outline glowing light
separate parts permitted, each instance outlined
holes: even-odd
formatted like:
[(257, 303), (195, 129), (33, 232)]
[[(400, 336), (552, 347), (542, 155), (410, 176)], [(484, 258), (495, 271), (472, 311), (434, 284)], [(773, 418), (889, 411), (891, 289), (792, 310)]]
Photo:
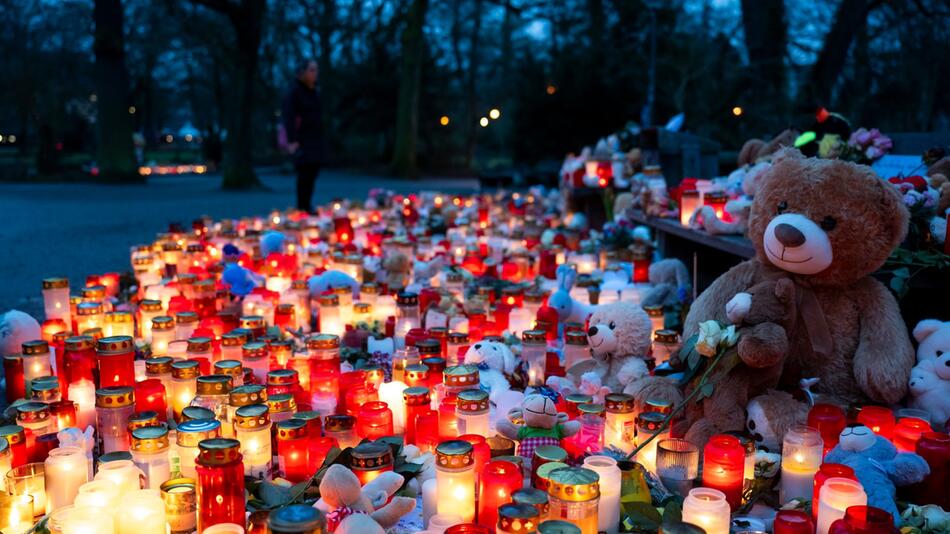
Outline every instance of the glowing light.
[(743, 113), (743, 108), (739, 106), (736, 106), (732, 108), (732, 114), (737, 117), (742, 115)]
[(9, 135), (8, 136), (8, 142), (11, 143), (15, 143), (17, 138), (16, 137), (15, 135), (11, 134)]
[(96, 102), (97, 100), (97, 95), (95, 94), (90, 94), (89, 99), (90, 102)]
[(556, 93), (557, 89), (554, 85), (548, 85), (546, 88), (546, 92), (548, 95), (552, 95)]
[(492, 120), (496, 120), (500, 118), (501, 113), (499, 109), (497, 108), (492, 108), (489, 112), (489, 116)]
[(167, 143), (169, 143), (173, 142), (174, 138), (173, 135), (169, 134), (166, 134), (166, 136), (164, 138)]
[(273, 225), (274, 224), (276, 225), (280, 223), (280, 217), (276, 215), (272, 218)]
[(479, 121), (479, 124), (483, 127), (487, 127), (489, 123), (489, 119), (486, 117), (481, 117)]
[(193, 140), (193, 136), (190, 134), (186, 134), (184, 138), (186, 142), (190, 142)]
[(448, 116), (444, 115), (442, 116), (441, 116), (439, 121), (441, 126), (446, 126), (450, 123), (450, 119)]
[(135, 106), (129, 106), (128, 111), (129, 114), (135, 114), (136, 112), (137, 111)]
[(606, 187), (608, 182), (607, 183), (607, 179), (603, 177), (600, 177), (598, 181), (600, 187)]

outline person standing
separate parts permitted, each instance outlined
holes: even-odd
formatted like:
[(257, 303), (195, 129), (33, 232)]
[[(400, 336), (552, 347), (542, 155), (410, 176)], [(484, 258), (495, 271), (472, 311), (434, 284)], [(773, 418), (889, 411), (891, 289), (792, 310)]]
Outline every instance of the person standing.
[(316, 61), (308, 59), (300, 62), (296, 70), (296, 79), (284, 99), (282, 113), (284, 130), (286, 137), (286, 149), (292, 156), (297, 177), (296, 186), (297, 208), (308, 212), (312, 210), (312, 197), (316, 180), (323, 160), (323, 140), (321, 98), (316, 86), (318, 75), (318, 67)]

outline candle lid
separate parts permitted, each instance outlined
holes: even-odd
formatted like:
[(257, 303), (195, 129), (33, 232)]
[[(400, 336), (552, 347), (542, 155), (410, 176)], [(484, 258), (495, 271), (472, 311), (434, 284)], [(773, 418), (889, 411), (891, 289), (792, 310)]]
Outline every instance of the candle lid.
[(414, 346), (418, 348), (420, 355), (439, 355), (441, 352), (441, 342), (437, 339), (429, 338), (416, 341)]
[(365, 371), (366, 375), (366, 382), (377, 382), (382, 383), (385, 377), (385, 373), (382, 366), (377, 364), (367, 364), (360, 367), (359, 370)]
[(33, 340), (24, 342), (21, 346), (23, 356), (31, 356), (35, 355), (48, 354), (50, 351), (48, 342), (44, 340)]
[(197, 361), (185, 360), (176, 360), (171, 365), (171, 370), (173, 378), (180, 379), (186, 379), (197, 378), (200, 373), (199, 364)]
[(279, 315), (294, 315), (294, 305), (290, 303), (280, 303), (276, 308), (275, 313)]
[(160, 300), (156, 299), (144, 299), (139, 304), (139, 310), (146, 312), (157, 312), (162, 310), (162, 304)]
[(292, 394), (279, 394), (271, 396), (265, 401), (271, 412), (271, 413), (275, 413), (291, 411), (296, 411), (296, 403)]
[(176, 324), (189, 324), (198, 322), (200, 320), (196, 312), (190, 311), (180, 311), (175, 314), (175, 320)]
[(307, 348), (311, 350), (328, 349), (340, 348), (340, 337), (332, 334), (316, 334), (307, 338)]
[(132, 461), (132, 454), (128, 451), (114, 451), (112, 452), (106, 453), (98, 457), (98, 463), (97, 465), (101, 467), (102, 464), (121, 461)]
[(188, 447), (197, 447), (201, 441), (216, 438), (220, 435), (220, 429), (221, 425), (220, 421), (213, 419), (198, 419), (184, 422), (178, 425), (176, 441), (179, 446)]
[(326, 521), (322, 512), (311, 506), (300, 504), (295, 504), (281, 507), (271, 512), (268, 517), (267, 524), (269, 532), (276, 534), (315, 534), (322, 533), (326, 527)]
[(131, 433), (131, 450), (138, 452), (156, 452), (168, 449), (169, 445), (168, 428), (163, 425), (158, 426), (148, 426), (134, 429)]
[(664, 313), (663, 305), (646, 305), (641, 308), (646, 312), (648, 316), (653, 317), (663, 317)]
[(261, 341), (256, 341), (245, 343), (242, 348), (242, 356), (246, 359), (256, 359), (266, 357), (268, 353), (268, 349), (267, 344)]
[(172, 372), (172, 368), (173, 358), (165, 356), (163, 357), (150, 358), (145, 360), (146, 372), (148, 374), (154, 375), (161, 374), (167, 374)]
[(522, 488), (515, 491), (510, 495), (513, 503), (533, 506), (539, 510), (539, 512), (545, 513), (549, 504), (548, 494), (540, 489), (534, 488)]
[(67, 337), (64, 347), (66, 351), (79, 351), (91, 349), (95, 346), (95, 340), (90, 336), (82, 335)]
[(215, 362), (213, 367), (214, 371), (214, 374), (223, 375), (232, 377), (232, 383), (234, 377), (239, 377), (243, 376), (243, 372), (242, 363), (238, 360), (232, 360), (222, 360)]
[(642, 412), (636, 416), (635, 424), (639, 430), (641, 429), (650, 433), (655, 433), (661, 428), (665, 419), (665, 415), (657, 412)]
[(663, 329), (661, 330), (657, 330), (654, 334), (654, 339), (656, 342), (667, 343), (674, 343), (678, 341), (678, 335), (676, 331), (672, 330)]
[(200, 280), (193, 284), (193, 291), (197, 294), (207, 294), (216, 292), (214, 280), (210, 279), (206, 279), (204, 280)]
[(441, 442), (436, 448), (436, 460), (437, 466), (452, 469), (468, 467), (474, 465), (473, 447), (471, 443), (461, 440), (450, 440)]
[(355, 426), (356, 419), (354, 416), (346, 415), (327, 415), (324, 422), (325, 424), (324, 429), (328, 432), (343, 432), (351, 430)]
[(253, 429), (266, 426), (270, 422), (269, 415), (269, 411), (267, 406), (263, 404), (250, 404), (239, 407), (235, 412), (234, 423), (237, 428), (248, 429)]
[(232, 377), (227, 375), (205, 375), (197, 377), (196, 395), (228, 395), (232, 386)]
[(599, 475), (590, 469), (574, 467), (565, 467), (551, 471), (548, 478), (549, 482), (548, 491), (549, 495), (564, 501), (581, 502), (599, 498)]
[(98, 339), (96, 346), (96, 353), (101, 356), (125, 354), (135, 349), (133, 338), (130, 336), (111, 336)]
[(110, 323), (131, 323), (133, 319), (131, 312), (125, 311), (113, 311), (106, 314), (106, 321)]
[(446, 366), (446, 360), (440, 356), (430, 356), (422, 359), (422, 363), (428, 368), (430, 373), (435, 372), (439, 373), (443, 372)]
[(378, 294), (379, 289), (378, 285), (372, 282), (365, 282), (360, 287), (360, 294), (364, 293), (368, 295), (373, 295)]
[(588, 339), (586, 334), (582, 331), (570, 331), (565, 333), (565, 340), (566, 344), (578, 346), (588, 346)]
[(581, 529), (568, 521), (558, 520), (548, 520), (540, 523), (537, 530), (538, 534), (581, 534)]
[(479, 381), (479, 372), (477, 367), (473, 365), (458, 365), (446, 367), (443, 373), (443, 379), (444, 385), (452, 387), (476, 387)]
[(249, 315), (245, 316), (240, 316), (239, 323), (242, 328), (246, 328), (252, 330), (258, 329), (264, 327), (264, 320), (262, 316), (258, 315)]
[[(73, 336), (72, 332), (68, 330), (62, 330), (52, 334), (52, 342), (54, 346), (65, 347), (65, 340)], [(65, 324), (61, 319), (53, 320), (61, 322)]]
[(421, 364), (414, 364), (406, 366), (404, 370), (406, 376), (406, 380), (408, 383), (423, 382), (427, 380), (429, 375), (429, 369), (427, 365)]
[(187, 406), (182, 409), (181, 416), (181, 422), (200, 420), (212, 420), (216, 418), (214, 412), (210, 409), (199, 406)]
[(158, 316), (152, 318), (152, 331), (166, 331), (174, 329), (174, 319), (168, 316)]
[(489, 409), (489, 396), (486, 391), (479, 389), (469, 389), (459, 393), (457, 399), (457, 408), (459, 412), (466, 413), (480, 413)]
[(131, 406), (134, 402), (134, 391), (133, 387), (127, 386), (117, 386), (113, 387), (108, 387), (97, 389), (95, 393), (95, 403), (96, 407), (113, 408)]
[(397, 305), (404, 306), (411, 306), (418, 305), (418, 296), (416, 293), (408, 292), (401, 292), (396, 295), (396, 299)]
[(612, 393), (605, 396), (605, 407), (608, 413), (623, 413), (621, 414), (632, 413), (635, 409), (635, 404), (634, 397), (631, 395), (620, 393)]
[(353, 469), (374, 470), (388, 466), (393, 464), (392, 449), (384, 443), (374, 442), (364, 442), (353, 448), (351, 452), (350, 467)]
[(207, 466), (224, 465), (232, 462), (241, 460), (240, 447), (240, 441), (233, 439), (213, 437), (215, 438), (203, 439), (197, 444), (199, 451), (197, 461), (200, 465)]
[(535, 532), (540, 515), (538, 509), (533, 506), (525, 504), (508, 503), (498, 507), (498, 530), (506, 532)]
[(54, 289), (69, 288), (69, 283), (68, 278), (60, 277), (53, 277), (49, 278), (42, 279), (42, 289)]
[(356, 314), (367, 314), (371, 313), (372, 309), (372, 304), (365, 302), (357, 302), (353, 304), (353, 312)]
[(279, 441), (293, 440), (308, 437), (307, 421), (299, 419), (290, 419), (276, 423), (276, 439)]
[(272, 386), (293, 385), (299, 383), (298, 372), (293, 369), (277, 369), (268, 372), (266, 376), (267, 385)]
[(221, 337), (221, 346), (227, 347), (242, 346), (245, 342), (245, 337), (242, 333), (233, 331), (223, 334)]
[(12, 454), (8, 440), (4, 437), (0, 437), (0, 458), (4, 458), (9, 456)]
[(256, 384), (246, 384), (232, 389), (229, 394), (229, 404), (236, 407), (241, 407), (253, 404), (264, 403), (268, 398), (265, 386)]
[(464, 344), (469, 343), (469, 337), (467, 333), (454, 331), (448, 333), (448, 338), (447, 336), (448, 343), (457, 344)]
[(339, 299), (338, 295), (331, 293), (327, 294), (322, 294), (318, 296), (318, 301), (320, 306), (330, 306), (330, 307), (339, 305)]
[(212, 351), (212, 346), (211, 339), (207, 337), (192, 337), (187, 340), (187, 352), (192, 353), (200, 353)]
[(136, 429), (140, 428), (156, 426), (160, 424), (159, 415), (156, 411), (149, 410), (143, 411), (132, 414), (129, 418), (127, 428), (130, 432)]
[(666, 415), (672, 411), (673, 405), (670, 401), (654, 399), (646, 399), (644, 407), (644, 411), (657, 412)]
[(721, 191), (709, 191), (704, 193), (704, 200), (707, 201), (718, 202), (722, 202), (726, 200), (727, 196), (725, 192)]
[(566, 462), (568, 455), (566, 450), (559, 446), (547, 445), (536, 447), (533, 454), (535, 463), (540, 460), (546, 463), (549, 462)]
[(428, 329), (429, 334), (432, 338), (441, 340), (442, 339), (447, 339), (449, 332), (447, 327), (433, 327)]
[(403, 390), (403, 399), (406, 405), (411, 406), (421, 406), (430, 404), (431, 400), (429, 388), (423, 387), (410, 387)]
[(9, 445), (14, 445), (25, 442), (25, 429), (18, 425), (8, 425), (0, 427), (0, 437), (5, 438)]
[(542, 343), (546, 342), (546, 331), (542, 330), (527, 330), (522, 333), (522, 338), (523, 342)]
[(44, 376), (35, 378), (31, 381), (32, 395), (33, 400), (45, 402), (52, 402), (60, 395), (59, 380), (57, 376)]
[(268, 345), (268, 349), (271, 354), (280, 354), (280, 355), (293, 353), (293, 342), (289, 340), (274, 340)]
[(42, 402), (26, 402), (16, 406), (17, 416), (17, 421), (20, 422), (29, 423), (40, 422), (48, 420), (50, 415), (49, 409), (47, 404)]
[(99, 301), (105, 297), (106, 291), (106, 286), (99, 284), (83, 287), (80, 291), (83, 299), (89, 301)]

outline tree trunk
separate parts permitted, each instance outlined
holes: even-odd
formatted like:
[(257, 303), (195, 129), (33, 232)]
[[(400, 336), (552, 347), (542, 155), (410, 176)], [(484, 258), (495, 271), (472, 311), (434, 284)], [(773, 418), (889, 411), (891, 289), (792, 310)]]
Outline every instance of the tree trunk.
[(428, 0), (412, 0), (407, 16), (406, 26), (402, 35), (402, 61), (397, 108), (397, 118), (392, 167), (394, 172), (400, 175), (413, 177), (418, 175), (416, 147), (419, 119), (419, 105), (424, 39), (423, 31), (428, 4)]
[(253, 122), (254, 100), (254, 92), (257, 74), (258, 52), (261, 40), (261, 25), (266, 7), (266, 0), (242, 0), (240, 9), (231, 18), (236, 35), (237, 43), (235, 83), (235, 107), (232, 112), (225, 153), (222, 184), (225, 189), (245, 189), (259, 187), (260, 183), (254, 171), (253, 164), (254, 126)]
[[(318, 58), (321, 93), (323, 104), (323, 109), (330, 110), (336, 109), (338, 98), (336, 79), (333, 74), (332, 51), (333, 53), (332, 40), (335, 29), (338, 25), (337, 21), (336, 4), (335, 0), (323, 0), (323, 6), (322, 19), (319, 25), (320, 58)], [(337, 137), (334, 133), (337, 113), (324, 114), (323, 127), (323, 139), (331, 143), (337, 142)], [(330, 154), (336, 153), (335, 146), (330, 149)]]
[(119, 182), (142, 181), (134, 155), (132, 135), (132, 123), (129, 111), (128, 74), (124, 63), (123, 8), (121, 0), (95, 0), (94, 9), (95, 34), (94, 39), (95, 67), (98, 116), (97, 123), (99, 141), (97, 153), (98, 178), (106, 181)]
[(867, 25), (868, 0), (843, 0), (837, 10), (833, 24), (826, 37), (818, 57), (809, 75), (800, 91), (799, 101), (809, 108), (816, 108), (820, 106), (830, 106), (833, 90), (848, 57), (848, 53), (855, 36)]
[(476, 91), (479, 62), (482, 10), (482, 0), (475, 0), (473, 11), (474, 18), (469, 53), (468, 72), (465, 87), (467, 135), (466, 139), (465, 166), (469, 170), (473, 165), (477, 141), (478, 126), (477, 99)]
[(785, 103), (785, 71), (784, 60), (787, 44), (787, 28), (784, 12), (785, 8), (784, 0), (741, 0), (742, 20), (749, 59), (748, 74), (749, 78), (748, 87), (755, 88), (753, 93), (746, 95), (751, 99), (743, 105), (749, 112), (750, 119), (758, 120), (764, 123), (773, 123), (770, 117), (786, 115), (785, 110), (776, 108), (776, 103)]

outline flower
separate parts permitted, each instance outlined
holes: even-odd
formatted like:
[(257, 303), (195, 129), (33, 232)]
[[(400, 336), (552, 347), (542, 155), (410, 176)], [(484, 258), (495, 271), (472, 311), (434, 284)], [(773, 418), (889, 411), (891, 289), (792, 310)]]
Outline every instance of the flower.
[(722, 337), (720, 341), (720, 345), (724, 348), (728, 348), (734, 346), (738, 341), (739, 337), (735, 325), (730, 325), (722, 332)]
[(819, 143), (819, 156), (823, 158), (834, 158), (839, 155), (842, 143), (840, 137), (834, 134), (825, 134)]
[(719, 343), (721, 339), (722, 330), (718, 322), (714, 320), (710, 320), (699, 324), (700, 332), (695, 347), (698, 352), (705, 356), (715, 356)]

